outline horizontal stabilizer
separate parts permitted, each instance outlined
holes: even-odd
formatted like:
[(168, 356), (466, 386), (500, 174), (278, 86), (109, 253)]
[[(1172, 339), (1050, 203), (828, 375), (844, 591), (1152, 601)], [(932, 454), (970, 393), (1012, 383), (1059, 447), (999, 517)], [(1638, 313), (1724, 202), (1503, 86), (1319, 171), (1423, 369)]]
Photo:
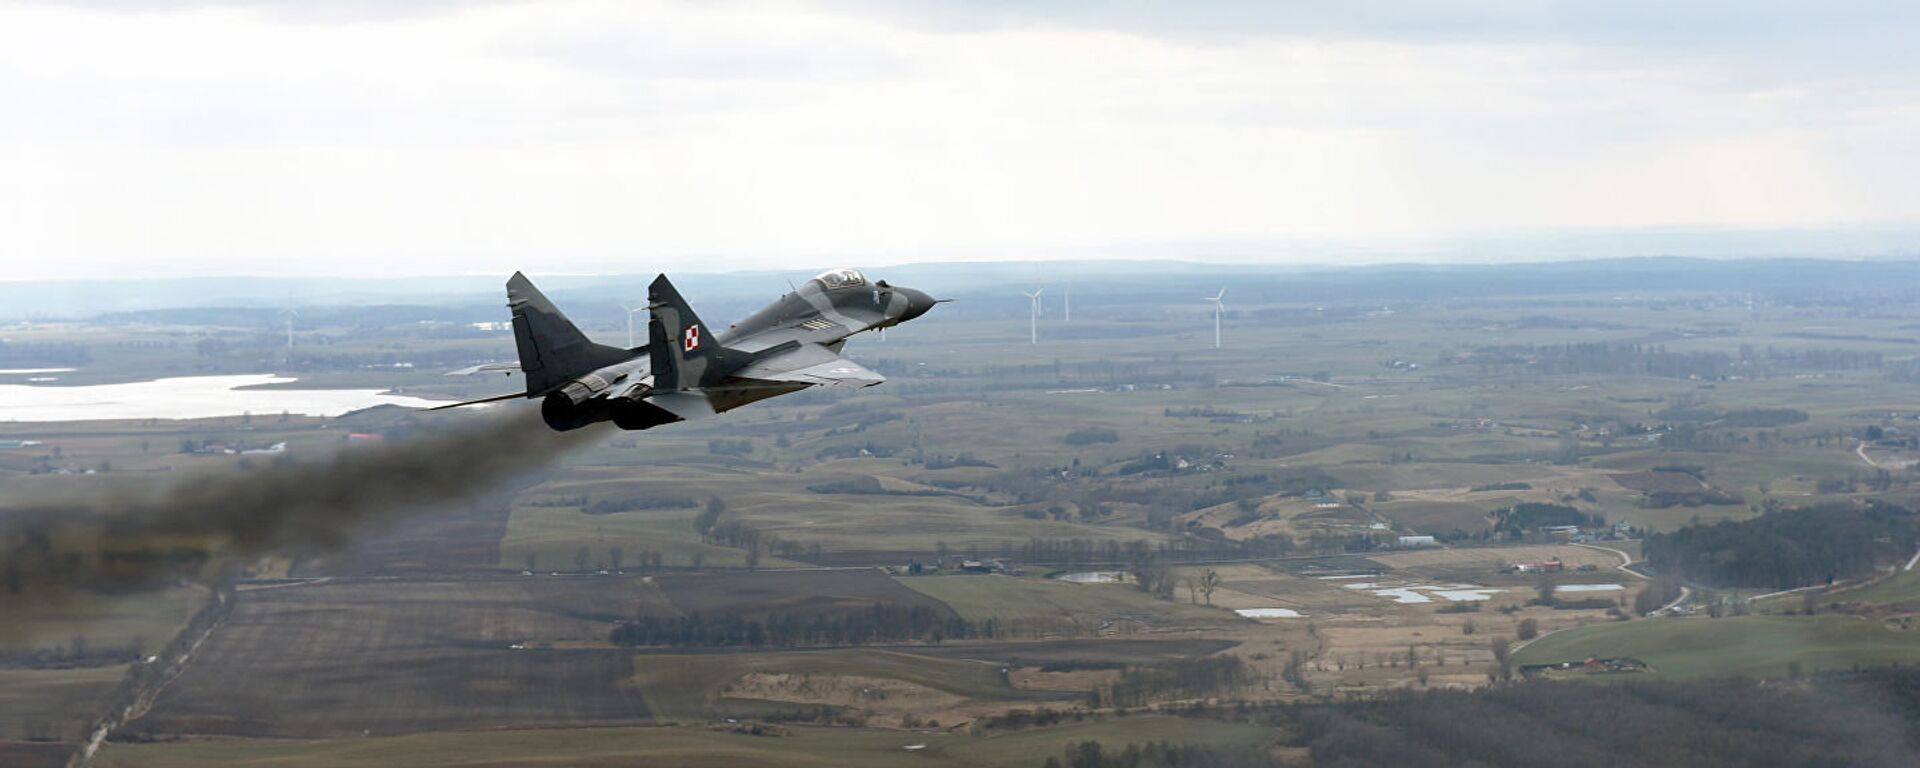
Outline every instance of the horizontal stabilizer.
[(648, 402), (684, 420), (690, 420), (712, 416), (716, 413), (712, 403), (705, 394), (696, 390), (684, 390), (655, 393), (648, 398)]

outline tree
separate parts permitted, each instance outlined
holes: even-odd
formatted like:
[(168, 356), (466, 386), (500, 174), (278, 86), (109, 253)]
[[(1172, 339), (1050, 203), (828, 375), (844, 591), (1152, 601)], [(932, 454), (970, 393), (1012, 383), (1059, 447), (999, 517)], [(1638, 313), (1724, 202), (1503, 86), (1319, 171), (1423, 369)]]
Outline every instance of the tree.
[(1189, 600), (1191, 604), (1199, 604), (1199, 584), (1197, 580), (1191, 577), (1187, 577), (1184, 581), (1184, 585), (1189, 593)]
[(704, 510), (695, 518), (694, 525), (697, 531), (704, 540), (717, 524), (721, 516), (726, 512), (727, 506), (724, 500), (714, 495), (709, 497)]
[(750, 570), (756, 570), (762, 555), (762, 543), (756, 536), (748, 542), (745, 549), (746, 567)]
[(1554, 602), (1555, 594), (1557, 590), (1557, 580), (1550, 574), (1542, 574), (1535, 586), (1539, 604), (1550, 605)]
[[(1511, 650), (1511, 641), (1504, 637), (1495, 637), (1490, 642), (1490, 646), (1497, 668), (1497, 680), (1504, 681), (1511, 679), (1512, 669), (1510, 656)], [(1495, 676), (1496, 672), (1489, 672), (1490, 676)]]
[(524, 554), (525, 570), (530, 573), (536, 570), (537, 562), (537, 556), (535, 552), (530, 551)]
[(611, 569), (617, 573), (621, 571), (624, 552), (622, 548), (618, 546), (612, 546), (608, 548), (608, 559)]
[(1214, 570), (1210, 568), (1204, 571), (1199, 584), (1200, 592), (1204, 595), (1207, 605), (1212, 605), (1211, 597), (1214, 592), (1223, 582), (1223, 578)]
[(1520, 640), (1531, 640), (1538, 636), (1538, 622), (1532, 618), (1523, 619), (1518, 625), (1517, 630), (1517, 635)]
[(691, 564), (694, 569), (698, 569), (702, 567), (707, 555), (706, 551), (702, 549), (695, 549), (690, 556)]
[(587, 546), (583, 545), (577, 549), (574, 558), (574, 563), (576, 567), (576, 571), (585, 571), (591, 559), (591, 552)]

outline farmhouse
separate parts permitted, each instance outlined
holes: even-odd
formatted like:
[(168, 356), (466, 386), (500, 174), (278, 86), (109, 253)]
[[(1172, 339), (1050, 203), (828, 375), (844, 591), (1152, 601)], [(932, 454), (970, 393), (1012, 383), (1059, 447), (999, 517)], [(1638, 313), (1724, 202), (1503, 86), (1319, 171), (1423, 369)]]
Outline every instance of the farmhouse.
[(1396, 547), (1401, 548), (1417, 548), (1437, 546), (1437, 542), (1434, 536), (1428, 535), (1404, 535), (1397, 538)]
[(1303, 499), (1317, 509), (1332, 509), (1344, 506), (1341, 501), (1324, 492), (1316, 490), (1310, 491), (1303, 495)]

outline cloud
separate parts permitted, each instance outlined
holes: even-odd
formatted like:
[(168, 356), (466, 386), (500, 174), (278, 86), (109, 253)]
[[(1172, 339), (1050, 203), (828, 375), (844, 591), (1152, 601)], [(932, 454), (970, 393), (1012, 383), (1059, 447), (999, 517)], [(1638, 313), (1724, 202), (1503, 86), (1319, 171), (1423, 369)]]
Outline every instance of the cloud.
[(0, 99), (16, 107), (0, 129), (0, 250), (31, 255), (16, 277), (228, 272), (265, 274), (642, 270), (721, 261), (748, 268), (829, 255), (863, 261), (1098, 253), (1152, 242), (1337, 242), (1366, 247), (1555, 228), (1834, 226), (1916, 220), (1920, 89), (1911, 55), (1886, 44), (1905, 9), (1854, 5), (1819, 14), (1772, 4), (1676, 9), (1506, 2), (1459, 13), (1433, 4), (1135, 4), (563, 3), (445, 3), (419, 13), (310, 19), (276, 4), (182, 4), (149, 11), (25, 4), (0, 8)]

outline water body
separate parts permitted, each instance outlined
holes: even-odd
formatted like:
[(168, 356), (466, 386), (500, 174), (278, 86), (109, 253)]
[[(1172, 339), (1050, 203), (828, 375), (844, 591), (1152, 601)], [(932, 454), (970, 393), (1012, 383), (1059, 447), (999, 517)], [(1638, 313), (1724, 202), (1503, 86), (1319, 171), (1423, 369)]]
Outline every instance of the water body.
[(1373, 594), (1383, 597), (1391, 597), (1395, 603), (1406, 604), (1429, 603), (1432, 599), (1415, 591), (1411, 588), (1390, 588), (1373, 590)]
[(1618, 584), (1568, 584), (1555, 587), (1557, 592), (1575, 593), (1580, 592), (1598, 592), (1623, 590), (1625, 586)]
[(1293, 609), (1285, 608), (1249, 608), (1235, 610), (1238, 615), (1249, 618), (1302, 618), (1304, 615)]
[(1392, 588), (1374, 581), (1342, 585), (1347, 589), (1366, 590), (1377, 596), (1392, 599), (1395, 603), (1406, 604), (1428, 603), (1433, 601), (1433, 596), (1456, 602), (1476, 602), (1489, 600), (1492, 594), (1505, 591), (1499, 588), (1490, 588), (1469, 584), (1409, 584)]
[(1066, 574), (1059, 576), (1058, 580), (1076, 583), (1121, 583), (1123, 579), (1123, 573), (1116, 571), (1099, 571), (1095, 572), (1083, 572)]
[(284, 412), (299, 415), (328, 417), (383, 404), (422, 408), (445, 403), (388, 393), (375, 389), (244, 389), (261, 385), (293, 383), (299, 379), (266, 374), (166, 378), (141, 382), (78, 386), (37, 386), (21, 384), (0, 384), (0, 421), (27, 422), (151, 419), (190, 419), (242, 415), (272, 415)]
[(1460, 589), (1451, 588), (1447, 589), (1436, 589), (1432, 592), (1444, 599), (1455, 602), (1480, 602), (1490, 600), (1492, 594), (1506, 591), (1498, 588), (1466, 588)]

